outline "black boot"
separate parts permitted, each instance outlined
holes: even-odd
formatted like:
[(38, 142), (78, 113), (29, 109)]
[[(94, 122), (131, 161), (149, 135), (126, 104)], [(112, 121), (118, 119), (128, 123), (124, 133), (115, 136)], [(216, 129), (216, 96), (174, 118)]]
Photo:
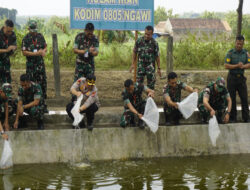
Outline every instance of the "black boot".
[[(86, 126), (83, 118), (82, 121), (78, 124), (79, 128), (86, 128)], [(75, 128), (74, 126), (73, 128)]]
[(38, 131), (39, 130), (44, 130), (44, 127), (43, 120), (39, 120), (41, 119), (37, 120)]
[(20, 117), (19, 119), (18, 126), (19, 130), (21, 128), (26, 128), (27, 126), (26, 121), (24, 117)]
[(46, 104), (44, 106), (44, 113), (49, 113), (49, 111)]
[(138, 123), (138, 127), (141, 129), (144, 129), (145, 128), (145, 124), (143, 120), (139, 119)]
[(132, 117), (130, 121), (130, 125), (131, 127), (135, 127), (136, 125), (134, 117)]
[(91, 122), (87, 124), (87, 129), (90, 131), (94, 130), (93, 129), (93, 122)]

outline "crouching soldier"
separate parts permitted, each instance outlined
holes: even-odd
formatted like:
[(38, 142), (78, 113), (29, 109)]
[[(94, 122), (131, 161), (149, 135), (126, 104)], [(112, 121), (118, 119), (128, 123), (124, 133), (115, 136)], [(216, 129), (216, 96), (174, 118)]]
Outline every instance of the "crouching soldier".
[[(216, 81), (217, 82), (211, 82), (199, 95), (198, 104), (198, 108), (202, 117), (202, 119), (203, 123), (207, 123), (209, 116), (213, 117), (215, 114), (219, 123), (228, 123), (230, 115), (232, 104), (232, 102), (228, 91), (225, 86), (225, 81), (222, 77), (218, 77)], [(226, 110), (227, 107), (227, 112)]]
[[(97, 93), (97, 89), (95, 85), (96, 77), (92, 74), (88, 74), (86, 78), (83, 77), (78, 79), (72, 86), (70, 90), (71, 94), (80, 97), (83, 93), (83, 97), (79, 111), (81, 114), (86, 113), (87, 121), (87, 127), (88, 131), (93, 129), (93, 124), (95, 112), (97, 112), (100, 106), (99, 98), (98, 97)], [(66, 110), (69, 116), (73, 121), (75, 119), (74, 118), (71, 112), (75, 104), (75, 100), (74, 102), (69, 103), (66, 108)], [(79, 124), (80, 128), (86, 127), (83, 119)]]
[(177, 80), (177, 74), (174, 72), (172, 72), (168, 74), (168, 81), (166, 85), (165, 85), (163, 89), (164, 107), (164, 113), (166, 124), (166, 125), (170, 125), (172, 121), (174, 125), (178, 125), (181, 117), (181, 114), (178, 109), (178, 105), (177, 103), (181, 101), (181, 90), (183, 89), (191, 93), (195, 92), (199, 92), (198, 91), (196, 88), (195, 90), (191, 87), (182, 82)]
[(20, 76), (20, 85), (18, 92), (18, 103), (17, 108), (16, 119), (14, 123), (14, 128), (21, 128), (25, 127), (25, 121), (24, 123), (23, 112), (28, 113), (31, 117), (36, 119), (37, 123), (38, 129), (44, 129), (43, 119), (44, 115), (44, 103), (41, 86), (38, 84), (30, 81), (28, 75), (24, 74)]
[(138, 126), (142, 129), (144, 129), (144, 122), (140, 119), (143, 117), (146, 101), (142, 99), (142, 92), (146, 92), (148, 96), (153, 97), (154, 97), (154, 91), (150, 89), (146, 86), (141, 83), (135, 83), (135, 85), (131, 79), (127, 79), (124, 83), (124, 87), (125, 87), (124, 91), (122, 92), (122, 96), (124, 103), (124, 112), (121, 118), (120, 125), (121, 127), (125, 127), (129, 125), (135, 126), (135, 116), (139, 116)]
[(9, 123), (9, 116), (13, 115), (13, 114), (16, 110), (16, 105), (15, 101), (11, 98), (12, 88), (10, 84), (8, 83), (4, 83), (0, 88), (0, 120), (3, 121), (4, 119), (3, 128), (6, 130), (4, 131), (9, 131), (10, 128)]

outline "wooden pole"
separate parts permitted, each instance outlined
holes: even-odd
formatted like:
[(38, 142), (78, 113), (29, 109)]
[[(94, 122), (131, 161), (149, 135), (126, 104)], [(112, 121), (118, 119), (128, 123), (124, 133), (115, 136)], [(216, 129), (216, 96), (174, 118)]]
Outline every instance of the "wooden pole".
[(242, 12), (243, 4), (243, 0), (239, 0), (239, 4), (237, 10), (238, 15), (237, 26), (237, 35), (241, 35), (242, 25)]
[[(134, 82), (136, 82), (137, 70), (137, 59), (136, 59), (134, 67)], [(135, 31), (135, 44), (138, 38), (138, 31)], [(137, 54), (137, 56), (138, 56), (138, 55)]]
[(171, 36), (168, 37), (167, 50), (167, 71), (166, 73), (168, 74), (173, 71), (173, 37)]
[(53, 60), (54, 76), (55, 93), (56, 98), (60, 97), (61, 96), (60, 91), (60, 73), (59, 60), (58, 45), (57, 34), (52, 34), (53, 48)]

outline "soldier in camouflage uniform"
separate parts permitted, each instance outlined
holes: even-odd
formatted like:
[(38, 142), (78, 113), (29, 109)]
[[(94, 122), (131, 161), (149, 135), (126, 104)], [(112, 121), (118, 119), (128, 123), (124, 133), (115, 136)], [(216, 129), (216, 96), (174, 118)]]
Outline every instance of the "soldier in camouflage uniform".
[(230, 70), (229, 71), (227, 81), (227, 87), (229, 92), (232, 99), (232, 111), (230, 115), (230, 119), (232, 123), (237, 121), (236, 97), (236, 92), (238, 91), (239, 96), (241, 100), (242, 114), (242, 118), (244, 122), (250, 122), (249, 117), (249, 116), (248, 93), (246, 80), (248, 79), (244, 76), (244, 70), (250, 68), (250, 55), (246, 49), (243, 49), (244, 41), (245, 40), (243, 36), (240, 35), (236, 37), (235, 46), (235, 48), (231, 49), (227, 54), (225, 58), (225, 68)]
[(121, 118), (120, 125), (121, 127), (125, 127), (128, 125), (135, 125), (135, 115), (139, 117), (139, 119), (138, 126), (142, 129), (144, 129), (144, 122), (140, 119), (143, 117), (146, 101), (142, 99), (142, 93), (145, 92), (149, 95), (147, 96), (153, 97), (154, 95), (154, 91), (150, 89), (146, 86), (141, 83), (136, 83), (134, 84), (132, 80), (129, 79), (124, 82), (124, 86), (125, 88), (123, 92), (122, 91), (122, 96), (124, 103), (124, 112)]
[[(44, 129), (43, 123), (44, 113), (44, 103), (41, 86), (40, 85), (29, 80), (29, 76), (27, 74), (23, 74), (20, 78), (20, 82), (21, 86), (19, 89), (18, 94), (18, 104), (16, 118), (14, 125), (14, 128), (20, 128), (24, 127), (23, 112), (25, 112), (29, 114), (29, 115), (37, 120), (37, 123), (38, 129)], [(20, 122), (19, 124), (19, 120), (20, 118)]]
[(172, 121), (174, 125), (178, 125), (179, 123), (179, 119), (181, 118), (181, 114), (178, 109), (178, 105), (177, 103), (181, 101), (181, 90), (185, 90), (191, 93), (196, 92), (198, 91), (196, 90), (182, 82), (177, 80), (177, 74), (174, 72), (172, 72), (168, 74), (168, 83), (164, 86), (163, 90), (164, 106), (164, 113), (165, 117), (166, 125), (170, 125), (171, 124), (170, 122)]
[(3, 126), (5, 129), (5, 131), (9, 131), (10, 128), (9, 123), (9, 116), (13, 115), (16, 110), (16, 103), (11, 97), (12, 88), (10, 84), (8, 83), (4, 83), (0, 88), (0, 120), (4, 120)]
[(130, 68), (130, 72), (132, 71), (136, 64), (137, 58), (138, 56), (137, 71), (137, 76), (136, 78), (137, 82), (142, 83), (144, 82), (144, 78), (146, 75), (147, 79), (147, 85), (150, 89), (154, 89), (156, 79), (155, 72), (155, 62), (157, 62), (157, 66), (158, 68), (157, 73), (161, 76), (160, 60), (159, 53), (159, 47), (157, 42), (152, 38), (153, 32), (153, 27), (148, 25), (145, 29), (145, 33), (144, 37), (139, 38), (136, 42), (133, 51), (133, 62)]
[[(37, 25), (36, 21), (32, 20), (30, 20), (28, 24), (29, 26), (29, 31), (30, 31), (23, 39), (22, 43), (22, 47), (23, 55), (26, 56), (27, 61), (26, 64), (26, 73), (31, 81), (35, 83), (37, 83), (41, 86), (43, 94), (44, 101), (47, 97), (47, 79), (46, 75), (45, 64), (43, 58), (46, 54), (47, 49), (47, 45), (45, 40), (42, 34), (37, 32)], [(45, 112), (48, 112), (47, 108), (45, 104)]]
[(16, 42), (16, 36), (14, 32), (13, 33), (14, 24), (11, 20), (7, 20), (5, 21), (5, 25), (0, 31), (0, 84), (7, 83), (11, 83), (10, 63), (10, 59), (9, 56), (13, 54), (17, 47)]
[(94, 60), (94, 56), (98, 55), (99, 46), (99, 42), (95, 35), (93, 35), (94, 29), (94, 25), (91, 23), (87, 23), (89, 24), (86, 24), (84, 32), (77, 35), (75, 39), (74, 49), (74, 53), (77, 54), (76, 61), (76, 65), (74, 78), (74, 82), (78, 79), (82, 77), (86, 77), (89, 74), (94, 74), (95, 70)]
[[(212, 82), (199, 94), (198, 103), (198, 108), (202, 117), (202, 119), (203, 123), (207, 123), (209, 116), (213, 117), (215, 114), (219, 123), (228, 123), (232, 105), (232, 102), (228, 91), (225, 86), (225, 81), (222, 77), (218, 77), (216, 81), (217, 82)], [(226, 110), (227, 107), (227, 112)]]

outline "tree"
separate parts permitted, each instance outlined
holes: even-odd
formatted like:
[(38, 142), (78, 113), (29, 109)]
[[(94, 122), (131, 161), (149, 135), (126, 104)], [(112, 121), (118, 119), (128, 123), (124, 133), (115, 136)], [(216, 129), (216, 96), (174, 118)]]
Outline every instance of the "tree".
[(161, 7), (159, 6), (154, 13), (154, 24), (156, 25), (161, 21), (165, 21), (169, 18), (175, 18), (179, 16), (177, 14), (173, 15), (173, 10), (171, 9), (167, 10), (163, 7)]
[(216, 14), (215, 12), (204, 11), (200, 17), (200, 18), (213, 19), (218, 19), (219, 18)]
[(242, 12), (243, 4), (243, 0), (239, 0), (239, 4), (237, 10), (238, 15), (237, 26), (237, 35), (241, 35), (242, 23)]

